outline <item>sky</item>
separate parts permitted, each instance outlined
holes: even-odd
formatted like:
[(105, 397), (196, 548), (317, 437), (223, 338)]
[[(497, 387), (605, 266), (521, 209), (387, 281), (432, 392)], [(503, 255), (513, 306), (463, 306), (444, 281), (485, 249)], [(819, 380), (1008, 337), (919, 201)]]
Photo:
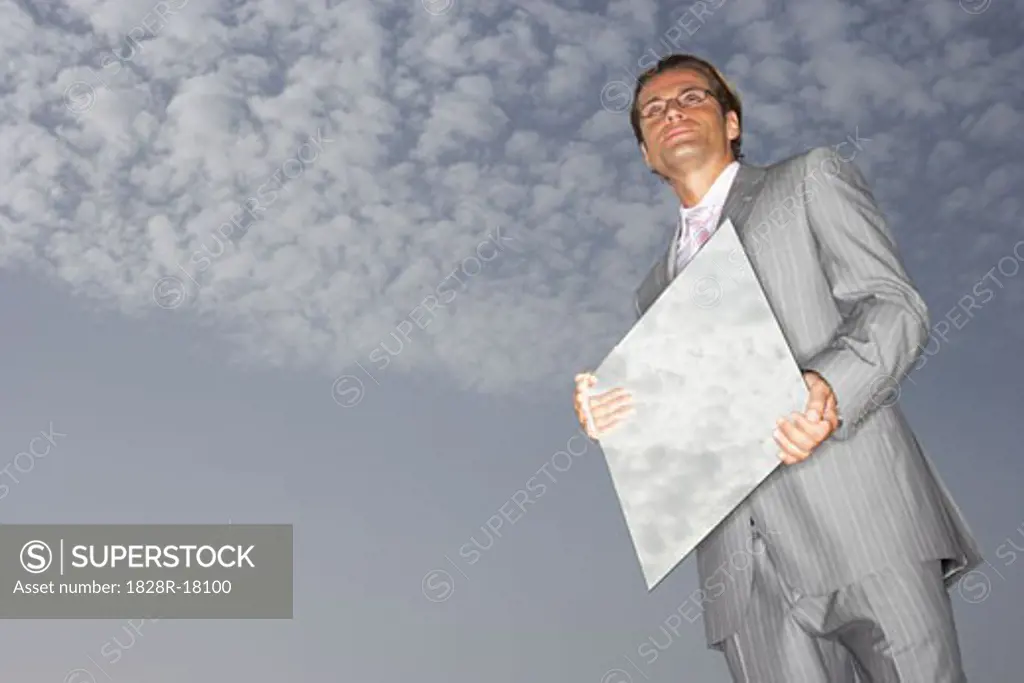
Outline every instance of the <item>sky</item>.
[[(898, 397), (919, 439), (960, 504), (989, 562), (952, 592), (967, 672), (972, 681), (1020, 681), (1019, 635), (1024, 619), (1024, 462), (1019, 434), (1024, 326), (1024, 228), (1021, 224), (1024, 2), (1017, 0), (812, 1), (712, 0), (702, 3), (436, 0), (0, 2), (0, 47), (7, 61), (0, 94), (0, 379), (0, 469), (7, 467), (0, 523), (292, 523), (295, 529), (295, 618), (281, 621), (8, 620), (0, 623), (3, 680), (57, 683), (352, 679), (384, 683), (729, 681), (721, 654), (706, 650), (701, 623), (677, 616), (697, 583), (690, 559), (648, 594), (600, 448), (580, 441), (571, 406), (574, 373), (596, 366), (634, 322), (633, 292), (673, 230), (678, 201), (642, 164), (625, 112), (636, 74), (669, 51), (695, 51), (718, 64), (743, 95), (746, 160), (759, 165), (848, 140), (896, 236), (904, 263), (931, 310), (933, 338)], [(519, 491), (541, 478), (548, 485), (514, 521), (496, 522)], [(47, 456), (13, 463), (34, 437), (52, 428), (63, 435)], [(579, 453), (566, 468), (555, 454), (571, 445)]]

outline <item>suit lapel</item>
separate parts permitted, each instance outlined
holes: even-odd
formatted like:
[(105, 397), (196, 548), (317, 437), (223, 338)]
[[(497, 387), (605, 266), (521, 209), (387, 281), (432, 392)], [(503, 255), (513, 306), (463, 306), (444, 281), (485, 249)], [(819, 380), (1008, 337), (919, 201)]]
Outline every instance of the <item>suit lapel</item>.
[(665, 284), (662, 286), (667, 286), (668, 282), (676, 276), (675, 267), (675, 257), (679, 240), (682, 232), (681, 227), (682, 219), (682, 215), (677, 212), (677, 220), (669, 244), (667, 251), (662, 261), (662, 266), (661, 270), (665, 275)]
[(755, 200), (763, 186), (763, 183), (766, 173), (764, 168), (749, 165), (741, 163), (726, 199), (723, 209), (719, 218), (718, 227), (729, 217), (738, 234), (741, 232), (755, 204)]

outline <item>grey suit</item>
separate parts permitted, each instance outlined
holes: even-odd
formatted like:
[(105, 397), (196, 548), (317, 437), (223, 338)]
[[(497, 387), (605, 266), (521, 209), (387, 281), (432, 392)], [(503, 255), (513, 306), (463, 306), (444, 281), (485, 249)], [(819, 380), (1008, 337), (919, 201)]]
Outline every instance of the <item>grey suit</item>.
[[(827, 149), (818, 148), (765, 168), (741, 164), (721, 216), (731, 219), (799, 366), (824, 376), (836, 394), (842, 424), (803, 464), (780, 467), (698, 547), (698, 571), (708, 595), (703, 608), (708, 645), (717, 646), (740, 628), (749, 605), (755, 563), (729, 563), (734, 553), (749, 552), (752, 531), (767, 539), (767, 555), (781, 580), (800, 595), (824, 595), (896, 566), (918, 570), (930, 561), (938, 561), (947, 587), (982, 560), (965, 520), (919, 445), (898, 404), (898, 381), (910, 371), (929, 335), (927, 307), (904, 271), (892, 236), (861, 173), (852, 162), (840, 160)], [(636, 308), (641, 316), (672, 280), (675, 245), (671, 239), (667, 252), (657, 260), (637, 291)], [(729, 567), (726, 588), (712, 591), (708, 582), (721, 567)]]

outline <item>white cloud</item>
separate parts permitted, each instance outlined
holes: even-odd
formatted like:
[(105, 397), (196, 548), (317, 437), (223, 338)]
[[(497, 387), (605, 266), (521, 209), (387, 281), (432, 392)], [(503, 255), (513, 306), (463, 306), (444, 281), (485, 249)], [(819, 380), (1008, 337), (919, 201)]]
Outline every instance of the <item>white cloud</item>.
[[(640, 163), (626, 115), (600, 109), (603, 85), (636, 73), (642, 56), (668, 52), (666, 36), (723, 64), (745, 96), (748, 156), (761, 163), (859, 133), (873, 140), (856, 161), (869, 171), (915, 274), (969, 271), (961, 243), (965, 219), (986, 236), (970, 256), (978, 267), (999, 257), (1019, 232), (1020, 126), (1024, 104), (1018, 82), (1024, 53), (999, 27), (1021, 23), (1021, 3), (1002, 3), (974, 16), (943, 0), (919, 1), (903, 12), (881, 3), (731, 3), (688, 24), (694, 33), (667, 32), (681, 8), (669, 3), (612, 2), (604, 15), (567, 3), (456, 2), (448, 12), (431, 16), (420, 2), (385, 1), (204, 3), (166, 0), (176, 10), (155, 23), (157, 3), (72, 2), (31, 18), (18, 4), (0, 6), (6, 74), (0, 102), (0, 265), (35, 269), (98, 305), (118, 307), (126, 316), (173, 315), (180, 325), (209, 324), (233, 344), (243, 361), (321, 368), (329, 377), (364, 359), (499, 226), (515, 244), (471, 278), (429, 327), (411, 334), (393, 368), (439, 371), (486, 391), (520, 389), (535, 382), (566, 382), (583, 364), (595, 364), (631, 321), (632, 293), (674, 222), (674, 201)], [(265, 213), (199, 273), (189, 260), (264, 186)], [(171, 312), (153, 302), (154, 284), (171, 275), (188, 285), (188, 300)], [(318, 130), (330, 142), (292, 178), (281, 182), (281, 169)]]

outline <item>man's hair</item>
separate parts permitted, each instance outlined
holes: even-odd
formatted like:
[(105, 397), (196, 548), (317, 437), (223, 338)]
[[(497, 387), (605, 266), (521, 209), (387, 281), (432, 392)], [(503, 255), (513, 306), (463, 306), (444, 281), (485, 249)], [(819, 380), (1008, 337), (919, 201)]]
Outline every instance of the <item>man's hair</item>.
[(742, 106), (739, 96), (714, 65), (703, 59), (691, 54), (672, 54), (659, 60), (657, 64), (644, 72), (638, 78), (634, 93), (630, 114), (630, 122), (638, 145), (644, 143), (640, 122), (640, 115), (638, 107), (640, 93), (645, 84), (658, 74), (675, 70), (692, 70), (702, 75), (709, 82), (709, 89), (722, 108), (723, 115), (731, 111), (735, 112), (740, 126), (740, 135), (730, 143), (734, 159), (739, 160), (743, 158), (741, 150), (742, 140)]

